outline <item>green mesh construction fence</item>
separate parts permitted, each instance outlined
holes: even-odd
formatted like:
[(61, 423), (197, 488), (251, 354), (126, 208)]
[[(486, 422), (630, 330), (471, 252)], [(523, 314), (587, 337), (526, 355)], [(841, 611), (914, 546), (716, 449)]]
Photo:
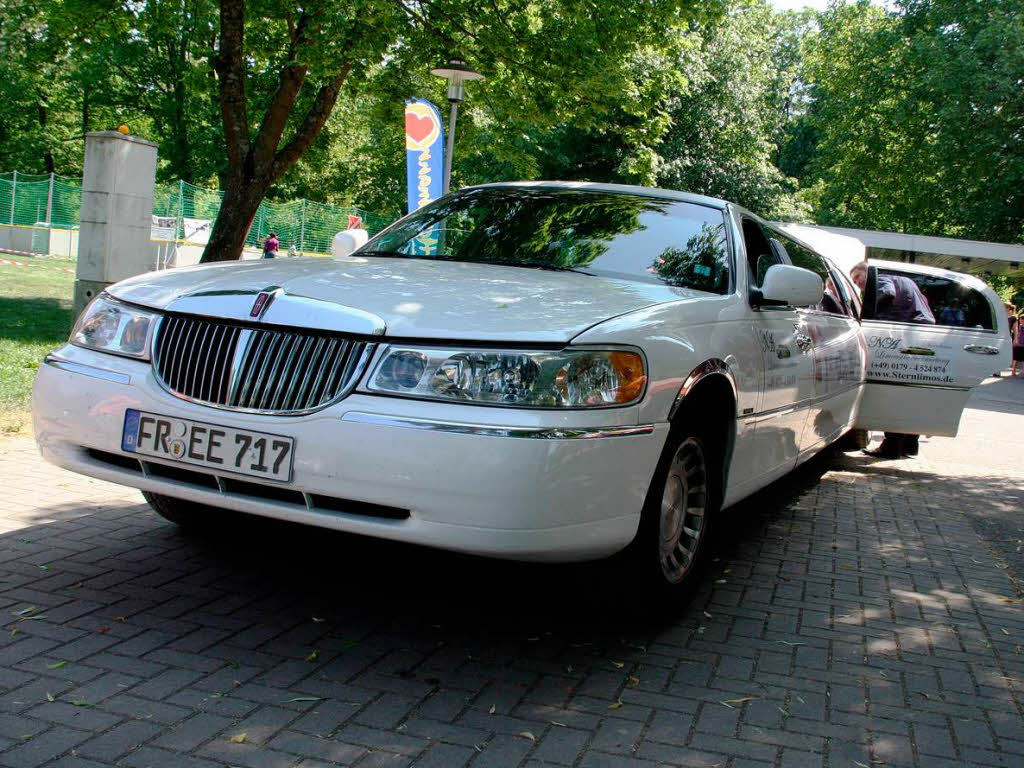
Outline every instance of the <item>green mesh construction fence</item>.
[[(299, 252), (328, 253), (333, 235), (349, 226), (349, 216), (358, 216), (372, 236), (393, 220), (356, 207), (335, 206), (301, 199), (282, 203), (264, 201), (260, 206), (246, 239), (247, 246), (258, 248), (271, 231), (276, 233), (283, 249), (295, 248)], [(55, 175), (32, 175), (12, 172), (0, 174), (0, 225), (39, 226), (61, 229), (72, 229), (78, 227), (81, 202), (81, 179)], [(220, 207), (224, 193), (183, 182), (155, 185), (152, 214), (166, 220), (169, 239), (186, 242), (205, 242)]]

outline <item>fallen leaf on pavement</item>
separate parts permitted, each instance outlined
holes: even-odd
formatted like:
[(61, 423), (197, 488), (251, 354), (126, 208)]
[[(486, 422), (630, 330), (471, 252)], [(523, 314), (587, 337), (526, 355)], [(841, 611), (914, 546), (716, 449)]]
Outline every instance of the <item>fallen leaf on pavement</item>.
[(47, 701), (51, 702), (55, 702), (55, 698), (51, 693), (47, 692), (46, 697)]
[(614, 661), (610, 662), (614, 668), (619, 669), (623, 669), (625, 665), (624, 663), (620, 662), (619, 662)]
[(536, 737), (530, 731), (524, 731), (517, 734), (517, 736), (525, 738), (532, 742), (536, 742)]
[(318, 656), (318, 651), (314, 650), (305, 657), (305, 661), (309, 662), (313, 662), (317, 660)]
[(322, 699), (319, 697), (305, 696), (300, 696), (285, 701), (284, 703), (307, 702), (319, 701)]
[(230, 737), (229, 741), (232, 743), (240, 744), (245, 742), (247, 737), (247, 733), (240, 733)]
[(54, 670), (63, 668), (67, 665), (67, 661), (62, 661), (52, 664), (48, 664), (46, 665), (48, 669), (52, 669)]
[(623, 702), (621, 700), (617, 700), (617, 701), (607, 706), (608, 709), (618, 709), (622, 707), (623, 706)]
[(489, 714), (494, 714), (496, 710), (495, 704), (494, 706), (493, 703), (489, 709)]

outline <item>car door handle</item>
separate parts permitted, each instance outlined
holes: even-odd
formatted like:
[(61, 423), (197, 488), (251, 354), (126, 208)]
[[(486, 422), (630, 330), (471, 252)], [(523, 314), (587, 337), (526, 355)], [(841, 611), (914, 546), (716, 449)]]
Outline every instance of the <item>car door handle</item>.
[(813, 340), (809, 335), (797, 333), (794, 338), (796, 344), (801, 350), (805, 350), (813, 344)]
[(991, 346), (981, 345), (969, 345), (964, 345), (963, 349), (967, 352), (976, 354), (993, 355), (998, 355), (1000, 352), (999, 348)]

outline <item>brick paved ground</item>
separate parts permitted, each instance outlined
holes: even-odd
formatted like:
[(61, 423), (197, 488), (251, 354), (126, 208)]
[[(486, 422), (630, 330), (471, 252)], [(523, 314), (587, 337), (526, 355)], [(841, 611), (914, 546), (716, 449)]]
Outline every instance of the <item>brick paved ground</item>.
[(475, 766), (718, 766), (722, 768), (1024, 766), (1024, 610), (1014, 577), (1024, 496), (1024, 381), (1003, 381), (981, 390), (957, 440), (926, 440), (919, 459), (883, 463), (853, 454), (828, 456), (737, 510), (702, 590), (680, 618), (661, 626), (644, 620), (604, 571), (590, 567), (540, 567), (499, 563), (272, 524), (234, 525), (215, 539), (188, 538), (147, 510), (137, 493), (66, 473), (39, 462), (30, 440), (0, 442), (0, 675), (0, 766), (195, 766)]

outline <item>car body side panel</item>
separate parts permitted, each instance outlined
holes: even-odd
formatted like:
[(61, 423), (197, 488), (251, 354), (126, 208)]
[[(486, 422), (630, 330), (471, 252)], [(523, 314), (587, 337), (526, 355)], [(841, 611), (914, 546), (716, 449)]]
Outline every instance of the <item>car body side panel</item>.
[(807, 458), (838, 438), (853, 425), (859, 404), (865, 371), (866, 356), (859, 323), (851, 317), (819, 312), (804, 312), (805, 327), (814, 341), (814, 384), (813, 397), (801, 442), (801, 459)]
[(763, 373), (759, 338), (751, 322), (751, 311), (739, 296), (731, 295), (660, 305), (602, 323), (576, 338), (574, 344), (597, 344), (615, 339), (619, 343), (633, 344), (645, 350), (649, 367), (648, 392), (639, 407), (638, 417), (641, 423), (667, 421), (683, 384), (691, 372), (705, 361), (718, 358), (726, 364), (736, 388), (737, 398), (735, 417), (737, 430), (725, 502), (731, 503), (731, 490), (734, 486), (745, 487), (755, 482), (761, 464), (754, 436), (755, 423), (745, 415), (756, 413), (760, 403)]

